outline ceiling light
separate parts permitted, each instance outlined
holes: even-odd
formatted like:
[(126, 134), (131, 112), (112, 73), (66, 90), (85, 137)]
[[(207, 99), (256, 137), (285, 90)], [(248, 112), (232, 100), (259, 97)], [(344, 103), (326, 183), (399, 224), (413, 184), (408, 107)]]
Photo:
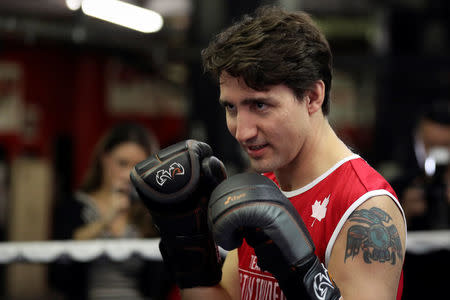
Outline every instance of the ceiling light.
[(81, 4), (82, 0), (65, 0), (66, 4), (66, 5), (69, 9), (74, 11), (79, 9), (81, 6)]
[(145, 33), (156, 32), (162, 28), (163, 22), (163, 18), (156, 12), (118, 0), (83, 0), (81, 6), (83, 12), (87, 15), (94, 17), (119, 25)]

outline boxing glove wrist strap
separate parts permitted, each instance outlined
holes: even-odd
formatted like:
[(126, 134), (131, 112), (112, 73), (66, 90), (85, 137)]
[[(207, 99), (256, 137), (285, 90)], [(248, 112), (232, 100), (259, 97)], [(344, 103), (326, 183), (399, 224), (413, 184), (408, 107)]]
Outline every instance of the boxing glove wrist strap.
[(191, 288), (201, 286), (213, 286), (219, 283), (222, 277), (221, 266), (221, 261), (218, 249), (210, 233), (185, 236), (161, 236), (160, 249), (164, 261), (168, 266), (177, 284), (181, 288)]
[(199, 207), (188, 212), (169, 215), (162, 213), (152, 213), (153, 218), (158, 227), (161, 235), (161, 239), (160, 248), (164, 261), (168, 266), (175, 281), (180, 288), (191, 288), (201, 286), (213, 286), (219, 283), (222, 275), (221, 270), (221, 261), (217, 247), (208, 228), (206, 221), (206, 213), (204, 207)]
[(341, 295), (339, 289), (329, 275), (328, 271), (319, 260), (316, 255), (313, 254), (300, 261), (294, 266), (289, 267), (289, 265), (280, 254), (279, 248), (274, 243), (260, 243), (254, 246), (255, 252), (258, 258), (258, 266), (264, 270), (269, 270), (276, 277), (283, 292), (288, 300), (293, 299), (331, 300), (335, 300), (339, 299)]
[[(333, 281), (324, 265), (319, 261), (317, 257), (314, 257), (312, 264), (308, 269), (306, 273), (303, 277), (303, 282), (308, 294), (310, 298), (316, 300), (320, 299), (325, 300), (336, 300), (340, 299), (341, 295), (339, 290), (334, 281)], [(298, 268), (299, 271), (302, 268)]]

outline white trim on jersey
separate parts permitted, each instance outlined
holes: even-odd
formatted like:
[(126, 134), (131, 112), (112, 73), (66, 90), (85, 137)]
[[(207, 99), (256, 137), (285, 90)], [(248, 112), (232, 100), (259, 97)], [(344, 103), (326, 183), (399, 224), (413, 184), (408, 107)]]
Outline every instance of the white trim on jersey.
[(369, 199), (376, 196), (386, 195), (390, 197), (395, 203), (398, 207), (402, 214), (405, 226), (405, 246), (406, 244), (406, 221), (405, 214), (397, 198), (388, 191), (383, 189), (378, 190), (373, 190), (368, 192), (364, 194), (353, 203), (345, 212), (342, 216), (333, 233), (328, 243), (325, 254), (325, 264), (327, 268), (333, 247), (338, 235), (342, 229), (345, 223), (351, 214), (363, 203)]
[(300, 188), (293, 191), (283, 191), (281, 190), (284, 195), (288, 198), (290, 198), (298, 195), (303, 193), (312, 188), (328, 176), (338, 168), (342, 165), (348, 161), (355, 159), (360, 158), (360, 156), (356, 154), (354, 154), (345, 158), (338, 162), (324, 173), (308, 184)]

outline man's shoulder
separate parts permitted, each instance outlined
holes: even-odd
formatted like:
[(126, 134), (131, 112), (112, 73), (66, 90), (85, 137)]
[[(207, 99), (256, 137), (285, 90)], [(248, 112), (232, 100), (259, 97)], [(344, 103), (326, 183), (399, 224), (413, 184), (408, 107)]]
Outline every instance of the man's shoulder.
[(352, 170), (360, 183), (364, 186), (367, 191), (378, 189), (386, 189), (390, 191), (394, 191), (386, 179), (374, 168), (367, 162), (361, 158), (350, 161)]

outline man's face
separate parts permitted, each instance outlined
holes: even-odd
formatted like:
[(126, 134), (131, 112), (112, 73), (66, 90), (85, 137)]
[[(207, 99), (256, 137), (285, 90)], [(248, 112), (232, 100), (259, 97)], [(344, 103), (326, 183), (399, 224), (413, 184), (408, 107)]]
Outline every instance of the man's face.
[(298, 158), (305, 140), (312, 133), (309, 121), (309, 116), (305, 102), (296, 98), (292, 90), (284, 85), (271, 86), (267, 91), (257, 91), (249, 88), (241, 78), (232, 77), (226, 73), (220, 77), (220, 101), (226, 110), (226, 118), (228, 129), (248, 155), (252, 168), (257, 172), (266, 172), (280, 170), (288, 167)]

